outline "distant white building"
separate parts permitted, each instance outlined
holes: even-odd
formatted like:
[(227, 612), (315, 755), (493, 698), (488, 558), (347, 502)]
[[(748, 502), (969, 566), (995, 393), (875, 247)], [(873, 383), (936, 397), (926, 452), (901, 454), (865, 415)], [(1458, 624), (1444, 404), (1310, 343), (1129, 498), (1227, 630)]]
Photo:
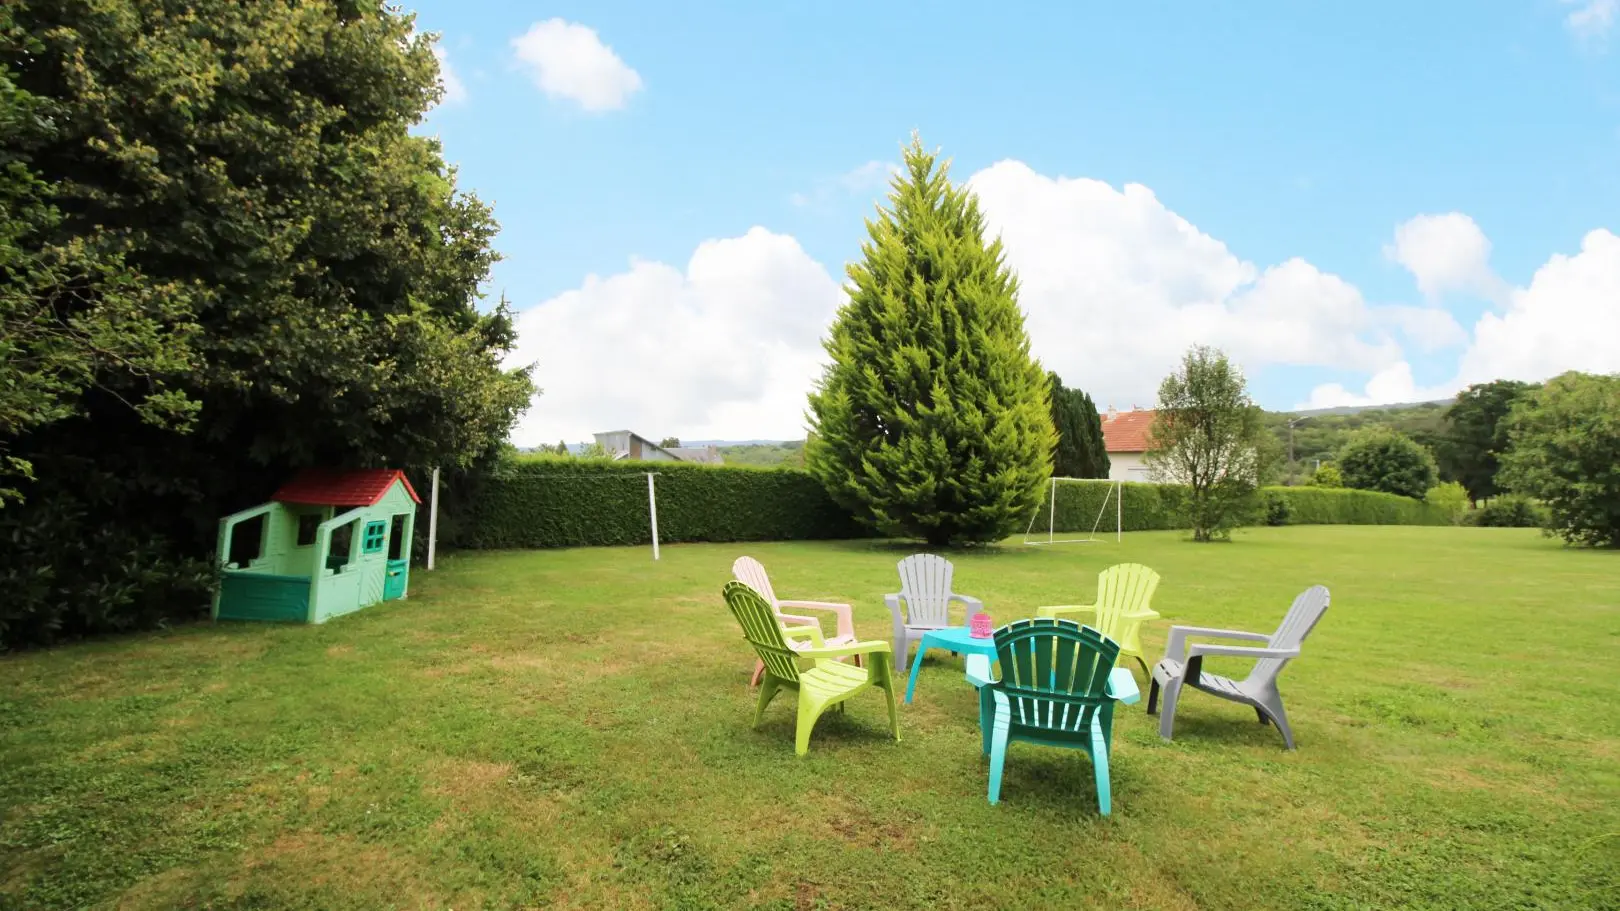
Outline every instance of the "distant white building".
[(723, 459), (716, 446), (698, 447), (663, 447), (629, 430), (620, 430), (593, 434), (595, 441), (615, 460), (625, 459), (640, 461), (675, 461), (714, 464), (723, 464)]
[(1109, 480), (1151, 482), (1145, 459), (1150, 431), (1156, 412), (1151, 410), (1118, 411), (1112, 408), (1100, 415), (1105, 446), (1110, 461)]

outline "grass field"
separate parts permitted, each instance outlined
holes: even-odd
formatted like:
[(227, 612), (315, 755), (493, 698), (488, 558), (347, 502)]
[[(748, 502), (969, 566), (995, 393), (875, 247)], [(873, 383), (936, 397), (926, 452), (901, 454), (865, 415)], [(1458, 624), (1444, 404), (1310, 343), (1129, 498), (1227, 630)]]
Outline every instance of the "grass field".
[[(655, 565), (645, 548), (461, 554), (413, 577), (411, 597), (321, 627), (203, 626), (0, 658), (0, 908), (1082, 908), (1620, 908), (1620, 554), (1571, 551), (1525, 530), (1305, 526), (1244, 532), (1230, 545), (1193, 545), (1168, 532), (1128, 535), (1123, 545), (1000, 548), (956, 555), (958, 589), (982, 597), (998, 621), (1091, 597), (1098, 568), (1125, 559), (1149, 563), (1164, 576), (1155, 605), (1169, 621), (1270, 630), (1298, 591), (1318, 581), (1331, 587), (1334, 605), (1281, 681), (1301, 748), (1293, 754), (1246, 709), (1194, 692), (1184, 698), (1174, 743), (1162, 742), (1140, 704), (1120, 711), (1113, 762), (1114, 816), (1098, 818), (1088, 763), (1081, 754), (1014, 745), (1000, 807), (987, 805), (973, 694), (949, 656), (925, 664), (915, 704), (902, 708), (903, 743), (886, 740), (882, 697), (869, 692), (819, 724), (807, 759), (793, 756), (791, 699), (777, 702), (760, 731), (749, 730), (751, 657), (717, 594), (737, 554), (759, 556), (783, 596), (851, 601), (864, 636), (888, 637), (882, 594), (896, 587), (894, 564), (907, 550), (872, 542), (669, 546)], [(1150, 649), (1162, 647), (1164, 623), (1147, 631)]]

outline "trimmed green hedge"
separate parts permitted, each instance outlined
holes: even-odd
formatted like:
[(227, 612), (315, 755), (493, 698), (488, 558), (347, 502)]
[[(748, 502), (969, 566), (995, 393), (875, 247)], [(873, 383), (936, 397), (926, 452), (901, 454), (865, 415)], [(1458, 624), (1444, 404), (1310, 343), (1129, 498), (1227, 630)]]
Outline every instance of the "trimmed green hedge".
[[(645, 474), (656, 471), (660, 542), (712, 542), (866, 537), (872, 534), (836, 505), (812, 476), (800, 469), (527, 457), (503, 466), (471, 492), (442, 542), (445, 547), (488, 548), (526, 548), (645, 544), (650, 541)], [(1305, 487), (1265, 487), (1256, 524), (1450, 524), (1443, 510), (1406, 497), (1361, 490)], [(1125, 482), (1122, 487), (1124, 531), (1179, 529), (1180, 486)], [(1098, 480), (1058, 485), (1056, 532), (1091, 532), (1112, 483)], [(1098, 533), (1114, 531), (1116, 506), (1109, 502)], [(1046, 501), (1034, 517), (1032, 536), (1047, 530)]]
[(861, 537), (870, 534), (832, 501), (815, 479), (802, 469), (717, 466), (678, 463), (582, 460), (559, 457), (528, 457), (506, 465), (485, 482), (467, 505), (467, 521), (457, 523), (461, 532), (445, 545), (475, 548), (522, 548), (644, 544), (651, 542), (646, 474), (655, 471), (660, 542), (775, 540)]

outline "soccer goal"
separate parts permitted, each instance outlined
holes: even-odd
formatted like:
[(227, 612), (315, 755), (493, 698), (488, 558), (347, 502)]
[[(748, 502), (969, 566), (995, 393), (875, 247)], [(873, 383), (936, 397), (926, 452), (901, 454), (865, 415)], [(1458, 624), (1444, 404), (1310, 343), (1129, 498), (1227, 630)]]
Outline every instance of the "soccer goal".
[[(1027, 545), (1046, 545), (1076, 543), (1101, 543), (1111, 529), (1117, 542), (1122, 540), (1122, 481), (1054, 477), (1050, 479), (1046, 507), (1033, 515), (1022, 542)], [(1071, 536), (1056, 538), (1058, 486), (1065, 483), (1106, 484), (1104, 495), (1089, 533), (1085, 537)], [(1034, 530), (1043, 518), (1048, 530), (1044, 539)], [(1065, 529), (1065, 535), (1079, 535), (1078, 530)]]

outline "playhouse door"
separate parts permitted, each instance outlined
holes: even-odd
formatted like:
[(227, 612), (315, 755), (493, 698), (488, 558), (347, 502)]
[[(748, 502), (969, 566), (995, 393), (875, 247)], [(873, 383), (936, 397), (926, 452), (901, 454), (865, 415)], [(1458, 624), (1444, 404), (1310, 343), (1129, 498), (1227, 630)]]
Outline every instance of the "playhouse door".
[(383, 600), (395, 600), (404, 597), (406, 590), (408, 567), (408, 560), (388, 560), (386, 566), (386, 571), (383, 589)]

